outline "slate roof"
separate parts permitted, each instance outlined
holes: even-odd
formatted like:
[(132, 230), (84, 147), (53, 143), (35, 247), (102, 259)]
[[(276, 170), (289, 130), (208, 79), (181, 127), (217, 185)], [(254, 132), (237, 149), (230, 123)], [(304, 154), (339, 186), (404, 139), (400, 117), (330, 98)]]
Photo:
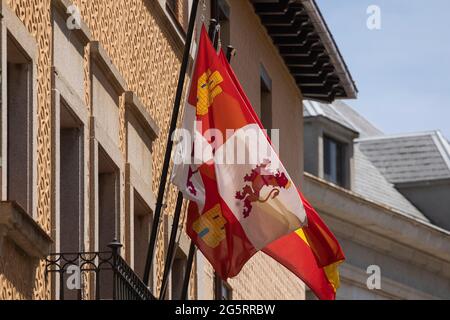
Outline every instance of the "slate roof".
[[(343, 102), (337, 101), (331, 104), (326, 104), (314, 101), (304, 101), (304, 118), (322, 116), (343, 126), (351, 130), (358, 132), (361, 138), (355, 140), (354, 149), (354, 165), (355, 171), (352, 191), (368, 199), (399, 211), (424, 221), (430, 221), (420, 211), (395, 188), (394, 183), (384, 175), (387, 170), (382, 170), (379, 166), (382, 162), (375, 159), (379, 153), (378, 149), (384, 145), (382, 139), (389, 137), (349, 106)], [(417, 151), (424, 152), (423, 150)]]
[(309, 117), (322, 116), (343, 126), (358, 133), (361, 138), (364, 138), (383, 135), (383, 132), (377, 128), (358, 113), (352, 108), (343, 102), (341, 101), (336, 101), (331, 104), (326, 104), (315, 101), (306, 100), (303, 105), (304, 107), (304, 117)]
[(303, 104), (304, 110), (304, 116), (305, 118), (309, 117), (313, 117), (322, 116), (343, 126), (353, 131), (358, 131), (334, 106), (334, 104), (326, 104), (315, 101), (305, 100)]
[(425, 221), (430, 221), (413, 205), (395, 188), (393, 184), (387, 181), (386, 179), (374, 165), (364, 154), (360, 149), (358, 144), (355, 144), (354, 151), (355, 171), (353, 189), (354, 192), (361, 195), (366, 198), (382, 204), (400, 211), (406, 214)]
[(406, 134), (402, 135), (386, 136), (366, 138), (356, 140), (360, 149), (390, 182), (394, 184), (423, 181), (430, 181), (450, 178), (450, 146), (448, 142), (439, 131), (433, 131), (431, 132)]
[(364, 138), (384, 135), (384, 133), (376, 127), (352, 108), (343, 102), (341, 101), (337, 101), (333, 103), (333, 108), (342, 115), (346, 120), (346, 121), (351, 123), (351, 124), (359, 133), (360, 138)]

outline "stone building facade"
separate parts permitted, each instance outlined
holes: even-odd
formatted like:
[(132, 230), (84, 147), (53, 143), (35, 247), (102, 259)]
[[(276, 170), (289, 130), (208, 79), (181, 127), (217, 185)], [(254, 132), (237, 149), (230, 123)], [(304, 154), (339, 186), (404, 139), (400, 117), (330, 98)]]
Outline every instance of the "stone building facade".
[[(111, 261), (111, 242), (114, 238), (123, 245), (120, 251), (121, 266), (138, 283), (142, 275), (177, 84), (191, 0), (2, 0), (0, 44), (1, 59), (0, 180), (0, 299), (63, 299), (94, 299), (100, 282), (104, 298), (111, 298), (112, 278), (105, 275), (96, 278), (91, 271), (84, 269), (69, 289), (69, 272), (63, 280), (53, 269), (80, 267), (80, 260), (70, 263), (75, 255), (85, 262), (86, 269), (103, 261)], [(238, 51), (231, 64), (266, 129), (279, 128), (280, 156), (293, 179), (335, 233), (348, 259), (342, 266), (342, 286), (337, 298), (399, 299), (448, 298), (450, 293), (448, 211), (435, 203), (445, 203), (450, 167), (449, 144), (438, 133), (415, 135), (413, 141), (421, 141), (428, 157), (430, 148), (437, 147), (426, 169), (440, 176), (414, 176), (416, 163), (408, 163), (408, 176), (389, 176), (390, 163), (381, 153), (408, 146), (412, 136), (387, 137), (351, 109), (340, 103), (329, 104), (336, 99), (356, 98), (356, 88), (326, 24), (313, 0), (267, 2), (263, 0), (200, 0), (194, 43), (191, 53), (191, 68), (201, 23), (215, 18), (221, 23), (220, 40), (223, 49), (231, 43)], [(305, 285), (277, 263), (262, 254), (254, 255), (239, 276), (226, 283), (217, 278), (206, 259), (198, 252), (195, 257), (189, 292), (189, 299), (303, 299), (312, 297)], [(160, 289), (177, 190), (169, 184), (149, 290), (157, 296)], [(189, 247), (189, 238), (182, 232), (170, 279), (168, 298), (179, 298)], [(382, 274), (381, 289), (369, 290), (367, 286), (367, 266), (379, 266)], [(303, 99), (314, 99), (327, 104), (304, 103)], [(346, 145), (346, 151), (337, 158), (339, 146)], [(342, 172), (330, 162), (332, 153)], [(69, 263), (61, 266), (62, 252)], [(395, 155), (390, 161), (399, 162)]]
[[(119, 254), (135, 275), (142, 277), (146, 249), (159, 182), (183, 49), (188, 13), (193, 0), (1, 0), (1, 194), (0, 215), (0, 299), (51, 299), (76, 298), (93, 299), (96, 293), (96, 282), (103, 281), (106, 289), (112, 285), (100, 276), (97, 280), (91, 273), (81, 273), (79, 286), (71, 292), (55, 273), (49, 272), (48, 257), (62, 252), (81, 253), (110, 251), (109, 243), (115, 239), (123, 245)], [(302, 99), (309, 96), (329, 101), (354, 96), (356, 91), (343, 61), (314, 2), (309, 0), (268, 4), (263, 1), (201, 1), (198, 14), (197, 37), (201, 22), (208, 22), (212, 15), (220, 20), (222, 47), (231, 44), (239, 51), (232, 64), (257, 112), (268, 128), (280, 128), (281, 158), (297, 184), (303, 181)], [(199, 252), (195, 260), (189, 294), (190, 298), (210, 299), (215, 298), (304, 299), (305, 286), (275, 262), (261, 255), (256, 255), (237, 278), (226, 284), (215, 277), (212, 269)], [(165, 255), (177, 191), (170, 185), (164, 201), (166, 207), (160, 229), (150, 289), (157, 296), (161, 284)], [(189, 240), (182, 234), (171, 278), (169, 297), (176, 299), (180, 288), (180, 276), (186, 266)], [(281, 19), (282, 30), (271, 30), (271, 19)], [(319, 77), (327, 73), (333, 83), (322, 82)], [(299, 18), (304, 24), (292, 23)], [(304, 44), (299, 49), (297, 41)]]

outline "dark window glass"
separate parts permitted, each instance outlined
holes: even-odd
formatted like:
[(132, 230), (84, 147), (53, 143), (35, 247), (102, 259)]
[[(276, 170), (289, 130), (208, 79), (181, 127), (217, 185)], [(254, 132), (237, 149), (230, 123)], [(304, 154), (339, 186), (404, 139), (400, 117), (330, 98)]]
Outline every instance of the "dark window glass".
[(345, 153), (345, 145), (333, 139), (328, 137), (324, 137), (324, 175), (325, 179), (340, 186), (344, 186), (345, 182), (345, 177), (344, 173), (345, 169), (344, 163)]
[(232, 289), (229, 284), (225, 282), (217, 275), (215, 275), (215, 299), (218, 300), (232, 300)]
[(7, 123), (7, 197), (9, 201), (14, 201), (22, 207), (28, 214), (32, 215), (33, 205), (33, 183), (32, 179), (33, 175), (33, 141), (32, 137), (33, 133), (33, 104), (32, 62), (18, 42), (8, 33), (6, 44), (7, 79), (6, 83), (7, 97), (6, 105)]
[(187, 264), (187, 258), (181, 249), (178, 249), (173, 263), (171, 275), (172, 289), (172, 300), (181, 300), (182, 291)]
[(267, 131), (269, 137), (271, 138), (271, 129), (273, 129), (272, 124), (272, 82), (265, 68), (261, 64), (260, 73), (260, 81), (261, 87), (260, 91), (261, 103), (261, 111), (260, 118), (263, 126)]
[(227, 48), (230, 44), (231, 39), (230, 30), (230, 8), (228, 4), (225, 0), (211, 1), (211, 18), (215, 19), (219, 22), (220, 26), (220, 30), (221, 44), (226, 53)]

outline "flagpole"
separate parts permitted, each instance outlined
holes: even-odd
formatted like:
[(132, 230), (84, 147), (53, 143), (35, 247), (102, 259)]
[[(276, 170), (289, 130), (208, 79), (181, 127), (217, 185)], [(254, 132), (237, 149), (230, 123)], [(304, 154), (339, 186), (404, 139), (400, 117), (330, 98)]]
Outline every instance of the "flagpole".
[[(181, 300), (187, 300), (187, 297), (189, 285), (193, 264), (196, 248), (194, 242), (191, 240), (190, 248), (184, 277), (182, 291), (181, 296)], [(230, 45), (230, 46), (227, 47), (227, 59), (229, 63), (231, 63), (231, 59), (236, 55), (236, 49)]]
[[(164, 267), (163, 276), (160, 293), (159, 299), (161, 300), (165, 299), (165, 297), (168, 285), (169, 274), (172, 268), (175, 256), (175, 252), (179, 246), (176, 242), (177, 233), (179, 228), (179, 223), (180, 219), (183, 200), (183, 194), (179, 191), (177, 198), (177, 203), (174, 215), (171, 233), (165, 262)], [(210, 20), (209, 35), (210, 39), (214, 39), (217, 35), (217, 28), (216, 30), (217, 22), (214, 18)]]
[(183, 194), (179, 191), (177, 198), (177, 202), (175, 211), (173, 221), (170, 239), (165, 262), (164, 267), (163, 278), (161, 287), (160, 291), (160, 295), (159, 299), (161, 300), (165, 299), (167, 289), (169, 274), (172, 268), (175, 256), (175, 252), (179, 245), (176, 242), (176, 238), (179, 226), (179, 224), (183, 202)]
[(187, 300), (189, 284), (191, 275), (196, 248), (194, 242), (191, 240), (190, 248), (186, 267), (183, 284), (181, 296), (181, 300)]
[(170, 126), (168, 134), (165, 154), (161, 176), (152, 228), (149, 243), (145, 267), (144, 271), (143, 282), (148, 285), (153, 262), (154, 254), (163, 204), (165, 190), (173, 145), (172, 136), (176, 129), (183, 91), (184, 83), (189, 62), (190, 52), (196, 20), (198, 6), (200, 0), (193, 0), (188, 28), (183, 56), (176, 93)]
[(229, 63), (230, 63), (232, 58), (236, 55), (236, 49), (232, 46), (231, 45), (227, 46), (227, 48), (226, 57)]

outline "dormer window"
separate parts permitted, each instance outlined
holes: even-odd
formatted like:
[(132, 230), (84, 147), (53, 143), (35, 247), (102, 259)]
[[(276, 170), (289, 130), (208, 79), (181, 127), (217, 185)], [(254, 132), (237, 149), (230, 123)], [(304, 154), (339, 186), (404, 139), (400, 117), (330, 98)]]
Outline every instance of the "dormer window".
[(351, 124), (340, 111), (343, 106), (336, 104), (327, 105), (311, 101), (305, 101), (304, 106), (304, 138), (305, 156), (304, 161), (305, 171), (338, 186), (352, 190), (353, 170), (353, 142), (359, 135), (356, 128)]
[(333, 183), (345, 187), (345, 144), (327, 136), (324, 136), (324, 143), (323, 141), (324, 149), (324, 178), (329, 181)]

